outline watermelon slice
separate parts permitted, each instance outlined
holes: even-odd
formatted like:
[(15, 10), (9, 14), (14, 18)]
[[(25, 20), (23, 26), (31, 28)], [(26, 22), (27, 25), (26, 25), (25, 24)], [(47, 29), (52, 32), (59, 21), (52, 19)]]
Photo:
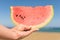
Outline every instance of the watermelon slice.
[(49, 5), (45, 6), (38, 6), (34, 7), (28, 6), (11, 6), (11, 17), (12, 21), (16, 24), (14, 25), (20, 25), (21, 24), (22, 25), (29, 26), (33, 28), (39, 28), (43, 27), (49, 23), (53, 17), (54, 13), (53, 15), (53, 6), (52, 5)]

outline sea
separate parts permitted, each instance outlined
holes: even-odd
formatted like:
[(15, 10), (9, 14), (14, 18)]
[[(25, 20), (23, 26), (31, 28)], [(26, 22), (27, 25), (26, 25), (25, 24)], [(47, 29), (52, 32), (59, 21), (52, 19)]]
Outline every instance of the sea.
[(39, 32), (60, 32), (60, 27), (54, 27), (56, 28), (52, 27), (51, 28), (49, 27), (44, 27), (40, 29)]

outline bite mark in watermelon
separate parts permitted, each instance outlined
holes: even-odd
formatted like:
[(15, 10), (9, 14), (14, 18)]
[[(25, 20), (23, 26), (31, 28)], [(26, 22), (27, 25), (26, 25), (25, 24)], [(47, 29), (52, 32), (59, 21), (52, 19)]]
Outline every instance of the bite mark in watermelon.
[(38, 6), (34, 7), (28, 6), (11, 6), (11, 16), (12, 20), (15, 24), (16, 25), (20, 25), (31, 26), (33, 28), (39, 28), (43, 27), (49, 23), (53, 17), (54, 13), (53, 10), (53, 6), (52, 5), (49, 5), (45, 6)]

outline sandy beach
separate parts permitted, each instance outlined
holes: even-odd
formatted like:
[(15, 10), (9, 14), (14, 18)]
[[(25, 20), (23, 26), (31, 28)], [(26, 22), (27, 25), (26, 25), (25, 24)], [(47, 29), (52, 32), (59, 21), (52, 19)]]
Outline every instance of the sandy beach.
[(52, 33), (48, 32), (50, 33), (46, 32), (37, 32), (33, 33), (29, 36), (21, 40), (60, 40), (60, 33)]
[[(56, 32), (58, 33), (54, 32), (35, 32), (30, 35), (22, 39), (17, 39), (20, 40), (60, 40), (60, 33)], [(10, 40), (8, 39), (0, 39), (1, 40)]]

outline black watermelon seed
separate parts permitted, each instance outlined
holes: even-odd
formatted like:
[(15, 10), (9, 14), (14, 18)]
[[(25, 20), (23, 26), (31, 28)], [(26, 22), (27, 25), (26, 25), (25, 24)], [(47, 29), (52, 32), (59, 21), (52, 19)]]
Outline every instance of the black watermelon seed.
[(16, 17), (18, 16), (17, 14)]

